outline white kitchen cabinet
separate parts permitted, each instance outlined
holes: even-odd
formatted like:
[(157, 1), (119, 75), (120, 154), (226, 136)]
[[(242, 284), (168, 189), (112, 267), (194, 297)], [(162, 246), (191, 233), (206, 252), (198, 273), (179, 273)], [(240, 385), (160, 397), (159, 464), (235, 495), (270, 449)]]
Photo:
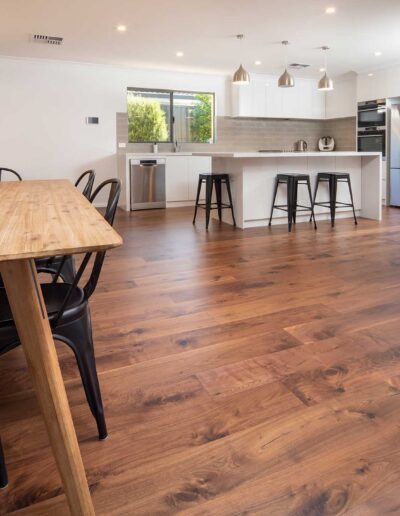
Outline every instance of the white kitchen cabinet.
[(371, 76), (367, 73), (362, 73), (357, 76), (357, 99), (359, 102), (377, 99), (385, 98), (400, 97), (400, 66), (395, 66), (393, 67), (374, 71)]
[(188, 160), (189, 156), (168, 156), (166, 160), (166, 202), (185, 201), (189, 201), (189, 183)]
[[(166, 199), (167, 203), (181, 203), (192, 204), (196, 197), (199, 173), (211, 172), (211, 158), (207, 156), (189, 156), (166, 156)], [(204, 187), (201, 198), (204, 199)]]
[(270, 118), (320, 119), (325, 119), (325, 95), (317, 89), (315, 80), (297, 78), (295, 88), (278, 88), (278, 77), (258, 74), (252, 75), (250, 84), (240, 86), (232, 84), (232, 116), (237, 117)]
[(342, 80), (338, 79), (334, 81), (334, 90), (326, 93), (326, 118), (329, 119), (337, 118), (352, 117), (357, 115), (357, 81), (354, 73), (354, 76), (343, 79)]
[[(211, 157), (205, 156), (190, 156), (188, 159), (188, 172), (189, 194), (189, 200), (194, 201), (196, 198), (198, 182), (199, 174), (202, 173), (208, 173), (212, 171)], [(205, 187), (203, 186), (201, 193), (201, 199), (205, 199)]]

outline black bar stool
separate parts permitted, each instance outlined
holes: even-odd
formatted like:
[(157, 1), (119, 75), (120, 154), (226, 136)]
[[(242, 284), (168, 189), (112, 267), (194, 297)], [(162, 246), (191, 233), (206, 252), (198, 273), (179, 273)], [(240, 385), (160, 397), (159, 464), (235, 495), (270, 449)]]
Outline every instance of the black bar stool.
[[(288, 213), (288, 230), (291, 231), (292, 227), (292, 223), (296, 224), (296, 215), (297, 211), (311, 211), (311, 216), (310, 221), (314, 220), (314, 228), (317, 229), (314, 215), (311, 189), (310, 176), (307, 174), (278, 174), (276, 177), (269, 225), (270, 227), (271, 225), (274, 208), (279, 209)], [(307, 185), (310, 202), (310, 206), (299, 205), (297, 201), (298, 185)], [(276, 205), (275, 202), (279, 184), (287, 184), (287, 204), (283, 205)]]
[[(193, 224), (195, 224), (198, 206), (206, 210), (206, 229), (208, 230), (211, 209), (218, 209), (219, 220), (222, 221), (222, 209), (231, 209), (231, 211), (234, 227), (236, 223), (234, 214), (232, 198), (229, 175), (225, 173), (218, 174), (208, 173), (201, 173), (199, 176), (194, 215)], [(226, 185), (227, 192), (229, 200), (229, 204), (223, 203), (222, 200), (222, 184)], [(199, 203), (201, 188), (204, 182), (206, 185), (206, 194), (205, 203)], [(215, 185), (216, 198), (216, 202), (212, 202), (213, 185)]]
[[(355, 226), (358, 223), (355, 211), (352, 190), (350, 176), (350, 174), (345, 172), (322, 172), (317, 174), (317, 182), (314, 195), (313, 206), (322, 206), (330, 209), (331, 222), (331, 226), (334, 227), (335, 221), (336, 208), (345, 207), (352, 207), (354, 219)], [(343, 183), (343, 182), (347, 183), (349, 191), (351, 202), (347, 203), (337, 201), (337, 187), (338, 183)], [(316, 202), (316, 200), (319, 184), (322, 182), (327, 182), (329, 186), (329, 201), (321, 202)]]

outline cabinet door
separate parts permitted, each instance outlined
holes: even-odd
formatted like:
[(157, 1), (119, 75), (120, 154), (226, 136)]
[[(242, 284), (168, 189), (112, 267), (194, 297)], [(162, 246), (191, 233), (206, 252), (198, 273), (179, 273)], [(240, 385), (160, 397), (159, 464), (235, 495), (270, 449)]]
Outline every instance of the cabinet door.
[(252, 89), (251, 93), (252, 97), (251, 102), (252, 100), (252, 106), (251, 111), (254, 117), (267, 117), (267, 88), (265, 80), (254, 80), (252, 84)]
[(356, 85), (355, 78), (354, 80), (335, 81), (334, 90), (326, 93), (326, 118), (337, 118), (348, 117), (357, 115)]
[(277, 78), (273, 77), (269, 77), (266, 83), (266, 116), (272, 118), (278, 118), (282, 116), (282, 88), (279, 88), (277, 84)]
[[(190, 156), (188, 159), (189, 167), (188, 165), (189, 191), (189, 200), (195, 200), (196, 198), (198, 183), (199, 173), (207, 173), (212, 171), (211, 158), (206, 156)], [(201, 192), (201, 197), (202, 201), (205, 197), (205, 188), (203, 185)]]
[(182, 201), (186, 201), (189, 199), (188, 176), (188, 159), (191, 157), (185, 156), (168, 156), (166, 160), (166, 198), (167, 202)]
[(251, 83), (247, 85), (242, 85), (232, 84), (232, 116), (237, 117), (250, 117), (254, 116), (252, 109), (252, 93), (253, 87)]
[(308, 118), (317, 119), (326, 119), (326, 92), (318, 90), (316, 83), (313, 82), (310, 84), (311, 88), (311, 107), (310, 112), (311, 116)]

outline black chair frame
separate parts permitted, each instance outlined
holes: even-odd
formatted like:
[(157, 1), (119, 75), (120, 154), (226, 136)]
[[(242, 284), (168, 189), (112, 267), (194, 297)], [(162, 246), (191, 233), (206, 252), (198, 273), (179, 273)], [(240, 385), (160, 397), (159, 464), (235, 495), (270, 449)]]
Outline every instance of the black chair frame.
[[(331, 227), (335, 227), (335, 217), (337, 208), (350, 207), (352, 208), (355, 226), (358, 223), (355, 211), (353, 196), (350, 177), (349, 173), (318, 173), (316, 186), (313, 199), (313, 206), (320, 206), (330, 209)], [(349, 191), (351, 202), (347, 203), (337, 201), (337, 187), (338, 183), (347, 183)], [(316, 202), (316, 198), (320, 182), (324, 183), (328, 183), (329, 189), (329, 201)]]
[(3, 167), (0, 167), (0, 181), (2, 181), (2, 173), (4, 172), (8, 172), (16, 176), (19, 181), (22, 181), (22, 178), (19, 173), (12, 169)]
[(75, 183), (75, 187), (78, 187), (79, 185), (84, 179), (87, 175), (87, 181), (82, 191), (82, 193), (85, 197), (89, 199), (91, 198), (95, 177), (95, 171), (90, 169), (82, 173)]
[[(291, 232), (292, 224), (296, 224), (296, 212), (311, 212), (310, 221), (313, 221), (314, 225), (314, 229), (317, 229), (313, 207), (313, 203), (310, 180), (309, 176), (303, 175), (278, 174), (275, 179), (275, 183), (270, 217), (268, 226), (271, 226), (274, 209), (277, 209), (288, 213), (288, 231)], [(310, 202), (310, 206), (301, 205), (297, 203), (298, 193), (298, 185), (306, 185), (308, 190)], [(278, 190), (280, 184), (287, 184), (287, 204), (283, 205), (276, 205), (275, 202)]]
[[(197, 211), (199, 207), (206, 210), (206, 228), (208, 231), (211, 211), (217, 209), (220, 223), (222, 220), (222, 209), (230, 209), (234, 226), (236, 226), (236, 222), (234, 214), (229, 175), (227, 174), (219, 174), (205, 173), (199, 175), (198, 187), (197, 190), (193, 223), (195, 224), (197, 215)], [(226, 185), (229, 203), (222, 203), (222, 184)], [(206, 185), (206, 196), (204, 204), (199, 202), (202, 186), (204, 182)], [(216, 202), (212, 202), (213, 186), (215, 183), (216, 198)]]

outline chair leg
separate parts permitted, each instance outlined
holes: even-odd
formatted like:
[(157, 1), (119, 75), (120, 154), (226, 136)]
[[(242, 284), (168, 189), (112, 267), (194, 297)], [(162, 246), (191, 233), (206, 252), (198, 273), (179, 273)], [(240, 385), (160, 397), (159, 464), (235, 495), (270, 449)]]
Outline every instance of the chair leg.
[(73, 256), (68, 256), (63, 266), (61, 271), (61, 275), (64, 281), (64, 282), (72, 284), (74, 281), (76, 273), (75, 265)]
[(195, 206), (194, 216), (193, 220), (193, 224), (195, 224), (197, 213), (200, 196), (202, 183), (202, 179), (200, 178), (199, 178), (197, 190)]
[[(314, 210), (318, 190), (320, 181), (319, 182), (319, 178), (317, 176), (317, 180), (316, 187), (314, 192), (314, 196), (312, 202), (312, 206), (313, 210)], [(309, 222), (311, 222), (314, 211), (312, 213), (310, 216)], [(315, 221), (315, 218), (314, 219)]]
[(103, 406), (97, 372), (94, 352), (92, 332), (89, 308), (87, 308), (87, 312), (81, 318), (70, 325), (58, 328), (54, 334), (54, 338), (65, 342), (73, 351), (75, 355), (80, 373), (88, 404), (97, 424), (99, 439), (105, 439), (108, 435), (105, 419)]
[(219, 221), (221, 222), (222, 220), (222, 187), (221, 180), (216, 178), (215, 183), (215, 187), (217, 204)]
[(275, 178), (275, 181), (274, 190), (272, 203), (270, 216), (269, 223), (268, 225), (271, 226), (273, 214), (276, 199), (279, 183), (279, 182), (278, 178)]
[(295, 178), (293, 181), (293, 197), (292, 216), (293, 224), (296, 224), (297, 207), (298, 189), (298, 182)]
[(358, 223), (355, 211), (353, 196), (352, 190), (350, 176), (347, 180), (349, 190), (351, 201), (353, 213), (355, 225), (359, 224)]
[(336, 209), (337, 187), (337, 180), (335, 176), (331, 176), (330, 180), (329, 181), (329, 189), (330, 205), (331, 227), (335, 227), (335, 215)]
[(287, 182), (287, 200), (288, 226), (288, 230), (290, 233), (292, 228), (293, 214), (293, 193), (294, 187), (292, 178), (289, 178)]
[(230, 185), (230, 181), (229, 176), (226, 181), (226, 185), (228, 196), (229, 201), (231, 209), (231, 213), (233, 222), (233, 225), (236, 226), (236, 222), (234, 214), (234, 209), (233, 205), (231, 189)]
[(8, 483), (8, 478), (6, 466), (4, 456), (2, 445), (0, 439), (0, 489), (7, 487)]
[(307, 185), (309, 196), (310, 201), (311, 205), (311, 219), (313, 220), (314, 224), (314, 228), (317, 229), (316, 220), (315, 222), (314, 206), (314, 202), (312, 198), (312, 195), (310, 178), (307, 178)]
[(206, 183), (206, 230), (208, 230), (210, 218), (211, 209), (212, 197), (213, 183), (213, 179), (211, 176), (207, 178)]

